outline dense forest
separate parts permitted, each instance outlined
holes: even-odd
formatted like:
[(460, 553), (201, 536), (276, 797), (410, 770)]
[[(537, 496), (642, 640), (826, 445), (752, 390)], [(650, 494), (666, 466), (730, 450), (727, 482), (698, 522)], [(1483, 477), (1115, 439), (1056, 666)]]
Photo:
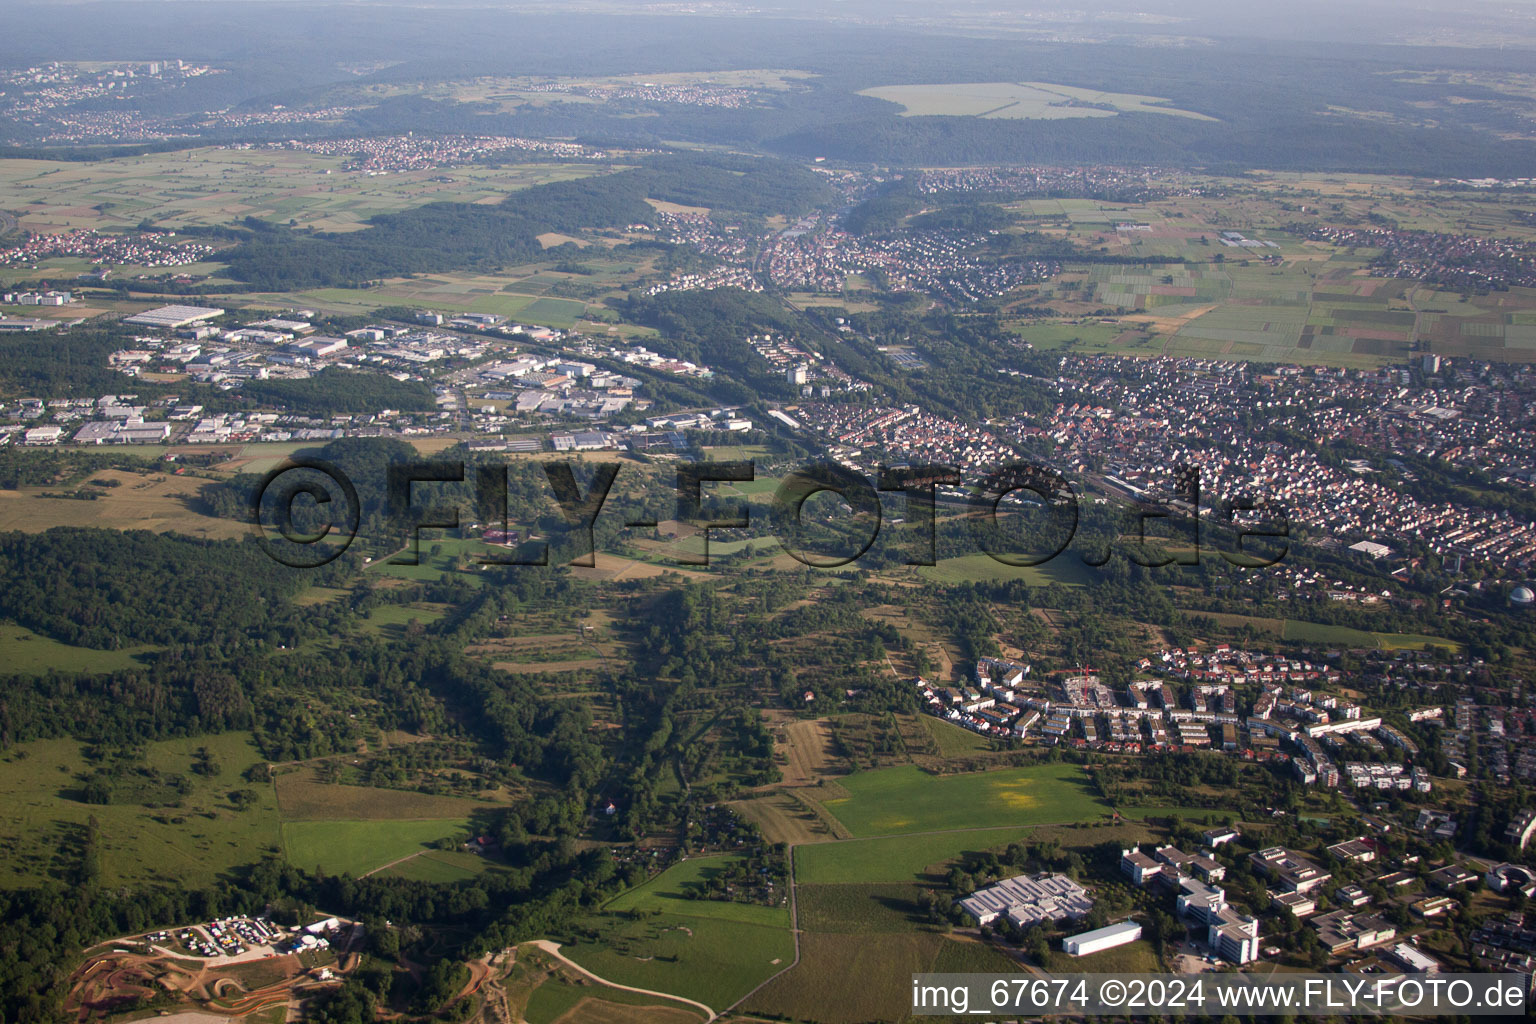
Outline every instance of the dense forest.
[(232, 277), (263, 289), (294, 289), (334, 286), (358, 287), (383, 277), (471, 268), (485, 268), (534, 259), (544, 252), (536, 236), (544, 233), (619, 228), (655, 218), (646, 198), (714, 208), (721, 216), (803, 212), (830, 201), (830, 189), (823, 178), (797, 165), (779, 161), (717, 155), (668, 155), (649, 157), (641, 165), (583, 179), (536, 186), (513, 193), (497, 204), (437, 203), (372, 218), (366, 231), (314, 234), (247, 219), (244, 239), (225, 255)]
[(58, 527), (40, 534), (0, 533), (0, 614), (67, 643), (104, 649), (146, 644), (238, 645), (253, 638), (294, 637), (301, 617), (288, 607), (287, 598), (307, 584), (300, 576), (269, 559), (254, 543), (230, 541), (210, 542), (140, 531), (120, 532)]
[(240, 396), (255, 404), (273, 406), (317, 415), (371, 413), (386, 409), (408, 412), (430, 411), (436, 407), (432, 387), (421, 381), (400, 381), (382, 373), (350, 371), (330, 366), (312, 377), (295, 379), (254, 379), (246, 382), (240, 390)]

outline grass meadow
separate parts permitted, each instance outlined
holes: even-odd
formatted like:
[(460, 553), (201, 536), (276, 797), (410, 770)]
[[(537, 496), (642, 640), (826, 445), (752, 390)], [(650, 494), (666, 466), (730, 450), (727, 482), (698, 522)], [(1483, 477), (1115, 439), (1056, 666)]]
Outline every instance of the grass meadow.
[[(231, 733), (148, 744), (144, 755), (148, 766), (168, 775), (180, 775), (191, 782), (186, 796), (156, 795), (153, 808), (139, 803), (86, 804), (80, 800), (80, 774), (90, 766), (81, 743), (63, 739), (35, 741), (12, 746), (0, 763), (0, 886), (27, 886), (51, 879), (70, 880), (78, 876), (82, 864), (81, 845), (89, 820), (99, 823), (102, 883), (109, 885), (173, 881), (190, 886), (210, 885), (220, 873), (278, 851), (279, 815), (272, 788), (247, 784), (242, 776), (247, 767), (263, 761), (247, 733)], [(207, 747), (218, 767), (211, 776), (191, 771), (199, 747)], [(236, 810), (227, 799), (231, 791), (249, 788), (258, 796), (246, 810)]]
[(14, 623), (0, 621), (0, 675), (42, 675), (52, 671), (74, 674), (98, 674), (144, 667), (137, 656), (157, 649), (149, 646), (138, 646), (111, 651), (73, 646), (40, 634)]
[(1055, 583), (1071, 586), (1080, 586), (1090, 581), (1092, 577), (1075, 552), (1070, 549), (1040, 566), (1017, 567), (1005, 564), (982, 552), (938, 560), (936, 565), (920, 568), (917, 573), (926, 580), (946, 585), (973, 582), (987, 582), (1020, 579), (1033, 586), (1044, 586)]
[(536, 987), (529, 995), (522, 1018), (529, 1024), (551, 1024), (558, 1020), (563, 1024), (683, 1024), (701, 1019), (702, 1013), (689, 1005), (678, 1003), (658, 1003), (656, 997), (586, 983), (574, 984), (552, 976)]
[(794, 850), (797, 885), (847, 885), (867, 883), (909, 883), (926, 879), (930, 870), (942, 869), (949, 862), (967, 852), (979, 852), (997, 848), (1031, 835), (1031, 828), (1015, 826), (918, 835), (907, 835), (801, 845)]
[(1109, 813), (1078, 766), (1052, 763), (1040, 766), (944, 776), (931, 775), (909, 765), (854, 773), (839, 781), (849, 795), (821, 798), (821, 803), (856, 837), (1040, 823), (1076, 821)]
[(701, 1002), (717, 1010), (729, 1005), (792, 961), (795, 948), (788, 928), (710, 917), (666, 912), (633, 918), (627, 913), (604, 913), (587, 919), (586, 926), (593, 934), (563, 948), (561, 952), (591, 972), (614, 983), (676, 994)]
[(309, 769), (302, 767), (278, 775), (275, 782), (278, 805), (285, 821), (380, 820), (465, 820), (474, 812), (497, 804), (470, 798), (373, 787), (320, 782)]
[(603, 909), (612, 913), (655, 912), (706, 917), (751, 924), (788, 928), (790, 921), (787, 906), (773, 907), (757, 904), (695, 899), (689, 896), (694, 887), (739, 858), (729, 855), (708, 857), (693, 857), (674, 865), (654, 878), (620, 895), (608, 903)]
[(146, 218), (167, 227), (228, 224), (247, 216), (333, 231), (355, 230), (373, 215), (399, 211), (437, 201), (477, 202), (533, 185), (585, 177), (606, 170), (597, 166), (551, 163), (455, 168), (450, 177), (431, 169), (374, 176), (340, 171), (344, 158), (281, 150), (233, 150), (213, 147), (89, 162), (7, 160), (0, 169), (0, 207), (15, 212), (26, 229), (49, 232), (81, 228), (132, 229)]
[(464, 834), (464, 821), (448, 819), (422, 820), (371, 820), (287, 821), (280, 826), (284, 855), (295, 866), (313, 871), (318, 869), (334, 875), (348, 873), (358, 876), (431, 848), (435, 841)]
[(807, 932), (801, 938), (801, 962), (756, 993), (743, 1008), (748, 1011), (795, 1020), (812, 1020), (829, 1024), (859, 1024), (866, 1021), (894, 1021), (907, 1019), (911, 1005), (911, 974), (930, 972), (949, 940), (933, 932), (893, 932), (858, 934)]

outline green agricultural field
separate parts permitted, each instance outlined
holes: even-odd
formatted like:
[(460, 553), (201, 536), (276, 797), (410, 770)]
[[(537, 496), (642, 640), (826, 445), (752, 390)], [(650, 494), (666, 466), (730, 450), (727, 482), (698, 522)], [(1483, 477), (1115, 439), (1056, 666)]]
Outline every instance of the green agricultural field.
[(1431, 647), (1442, 647), (1454, 653), (1461, 653), (1462, 644), (1444, 638), (1421, 634), (1391, 633), (1376, 632), (1374, 635), (1382, 648), (1386, 650), (1425, 650)]
[(577, 300), (542, 297), (523, 308), (520, 314), (521, 318), (540, 325), (568, 329), (585, 312), (586, 304)]
[(959, 758), (989, 749), (989, 740), (977, 733), (954, 724), (928, 715), (922, 715), (921, 720), (922, 725), (933, 738), (941, 756), (948, 758)]
[(1024, 969), (1019, 962), (991, 945), (965, 938), (948, 939), (940, 949), (931, 971), (935, 973), (973, 973), (996, 974), (1019, 973)]
[(914, 884), (877, 883), (872, 884), (822, 885), (798, 884), (797, 889), (798, 923), (805, 930), (854, 934), (872, 932), (912, 931), (930, 922), (918, 901), (922, 887)]
[(1095, 820), (1109, 811), (1094, 793), (1085, 774), (1075, 765), (1050, 764), (1041, 766), (945, 776), (932, 776), (911, 765), (859, 772), (839, 780), (850, 795), (820, 800), (856, 837), (1000, 826)]
[(1118, 325), (1064, 323), (1060, 324), (1044, 324), (1026, 323), (1018, 327), (1017, 332), (1023, 340), (1040, 350), (1059, 350), (1077, 353), (1108, 352), (1129, 348), (1133, 351), (1138, 347), (1135, 343), (1122, 344), (1118, 340), (1126, 330)]
[(0, 621), (0, 675), (40, 675), (52, 671), (68, 673), (98, 674), (144, 667), (137, 656), (155, 650), (147, 645), (108, 651), (73, 646), (34, 632), (14, 623)]
[[(370, 289), (324, 288), (297, 292), (232, 294), (220, 297), (227, 306), (277, 308), (300, 305), (341, 314), (366, 314), (384, 305), (400, 305), (432, 309), (445, 313), (486, 313), (537, 325), (568, 329), (585, 314), (588, 304), (580, 300), (546, 297), (540, 294), (561, 281), (586, 280), (582, 276), (537, 270), (541, 263), (494, 274), (463, 272), (430, 277), (389, 279)], [(634, 276), (614, 272), (615, 285)]]
[(489, 869), (489, 864), (480, 856), (466, 852), (432, 851), (415, 856), (381, 872), (381, 877), (394, 877), (441, 884), (456, 882), (475, 877)]
[(1161, 973), (1162, 969), (1149, 943), (1145, 941), (1138, 941), (1129, 944), (1086, 956), (1074, 956), (1053, 948), (1047, 955), (1043, 966), (1050, 973), (1098, 973), (1131, 974)]
[[(271, 787), (246, 783), (242, 773), (263, 760), (247, 733), (230, 733), (148, 744), (143, 762), (166, 778), (179, 775), (190, 784), (185, 795), (171, 793), (170, 785), (119, 791), (123, 803), (87, 804), (80, 799), (81, 774), (94, 767), (81, 744), (72, 740), (42, 740), (14, 745), (0, 760), (0, 886), (31, 886), (50, 879), (70, 883), (81, 876), (86, 825), (93, 817), (98, 824), (102, 885), (173, 881), (190, 886), (210, 885), (224, 872), (277, 851), (279, 840), (278, 809)], [(192, 772), (197, 749), (206, 746), (217, 769), (211, 776)], [(229, 801), (230, 792), (247, 788), (255, 794), (254, 803), (239, 811)], [(134, 801), (136, 797), (158, 805), (151, 807)]]
[(603, 908), (611, 913), (656, 912), (713, 918), (750, 924), (788, 928), (790, 922), (788, 906), (771, 907), (764, 905), (692, 898), (690, 893), (696, 891), (695, 886), (739, 858), (728, 855), (709, 857), (693, 857), (674, 865), (651, 880), (616, 897)]
[[(369, 567), (369, 571), (416, 581), (436, 582), (446, 573), (452, 573), (476, 585), (480, 585), (477, 560), (482, 557), (508, 558), (507, 549), (490, 545), (476, 538), (458, 538), (446, 537), (434, 539), (429, 532), (420, 541), (416, 557), (418, 564), (402, 564), (401, 560), (412, 557), (410, 552), (403, 550), (377, 560)], [(463, 571), (457, 570), (460, 557), (465, 559), (467, 568)], [(386, 626), (392, 621), (387, 614), (379, 623)]]
[(1215, 119), (1203, 114), (1167, 106), (1168, 100), (1150, 96), (1106, 92), (1041, 82), (982, 82), (966, 83), (882, 86), (863, 90), (859, 94), (899, 104), (903, 107), (902, 116), (969, 116), (1020, 119), (1059, 119), (1093, 117), (1113, 117), (1120, 113), (1155, 113), (1208, 121)]
[(292, 603), (301, 607), (312, 607), (324, 605), (350, 597), (351, 591), (338, 588), (319, 586), (312, 586), (292, 598)]
[(910, 975), (932, 971), (941, 951), (950, 940), (932, 932), (853, 934), (807, 932), (802, 938), (800, 963), (755, 994), (745, 1005), (745, 1010), (790, 1020), (818, 1021), (824, 1024), (859, 1024), (870, 1021), (895, 1021), (908, 1019), (911, 1005)]
[(464, 833), (464, 822), (457, 820), (417, 820), (399, 821), (379, 820), (285, 821), (281, 827), (283, 852), (292, 864), (308, 870), (322, 869), (329, 874), (350, 874), (359, 876), (426, 849), (437, 840)]
[(437, 621), (446, 614), (447, 606), (417, 602), (412, 604), (379, 605), (370, 610), (364, 619), (365, 628), (377, 633), (403, 636), (413, 621), (423, 627)]
[(850, 885), (860, 883), (908, 883), (925, 880), (930, 869), (941, 872), (948, 863), (966, 853), (996, 849), (1029, 836), (1032, 830), (1026, 827), (1011, 826), (916, 835), (907, 835), (799, 845), (794, 850), (797, 885)]
[(1031, 567), (1015, 567), (998, 561), (985, 553), (977, 553), (938, 560), (936, 565), (919, 569), (919, 575), (932, 582), (947, 584), (1021, 579), (1033, 586), (1044, 586), (1054, 583), (1079, 587), (1093, 578), (1072, 550), (1068, 550), (1043, 565)]
[[(701, 1018), (703, 1013), (690, 1005), (661, 1000), (657, 997), (588, 983), (572, 984), (558, 977), (550, 977), (535, 988), (529, 995), (522, 1019), (531, 1024), (553, 1024), (558, 1020), (571, 1024), (584, 1021), (599, 1022), (642, 1022), (653, 1019), (672, 1021), (686, 1014)], [(576, 1014), (566, 1017), (579, 1003), (583, 1006)], [(658, 1009), (664, 1012), (661, 1017), (654, 1013)]]
[(473, 202), (493, 199), (524, 187), (600, 174), (608, 169), (586, 163), (538, 163), (497, 167), (465, 166), (448, 173), (432, 169), (374, 176), (340, 170), (345, 159), (287, 150), (205, 148), (92, 162), (13, 160), (0, 161), (0, 207), (16, 213), (25, 229), (53, 232), (77, 228), (132, 229), (145, 219), (169, 227), (228, 224), (248, 216), (322, 230), (349, 230), (359, 228), (369, 217), (440, 201)]
[(1223, 823), (1234, 814), (1229, 811), (1189, 806), (1128, 806), (1117, 808), (1123, 818), (1131, 820), (1144, 821), (1150, 818), (1165, 818), (1178, 817), (1186, 821), (1212, 825)]
[(1460, 645), (1444, 638), (1415, 634), (1406, 634), (1370, 631), (1344, 626), (1315, 623), (1297, 620), (1285, 620), (1282, 636), (1284, 640), (1292, 642), (1330, 645), (1353, 648), (1398, 650), (1403, 649), (1425, 649), (1431, 646), (1439, 646), (1455, 651), (1460, 651)]
[(277, 776), (274, 786), (284, 821), (379, 820), (465, 820), (474, 812), (492, 805), (485, 798), (489, 793), (473, 798), (320, 781), (309, 768), (301, 766), (296, 770), (285, 770)]
[(628, 914), (606, 913), (587, 919), (583, 931), (592, 935), (562, 949), (563, 953), (588, 970), (613, 983), (675, 994), (699, 1001), (717, 1010), (733, 1003), (793, 960), (794, 948), (789, 928), (665, 912), (632, 920)]

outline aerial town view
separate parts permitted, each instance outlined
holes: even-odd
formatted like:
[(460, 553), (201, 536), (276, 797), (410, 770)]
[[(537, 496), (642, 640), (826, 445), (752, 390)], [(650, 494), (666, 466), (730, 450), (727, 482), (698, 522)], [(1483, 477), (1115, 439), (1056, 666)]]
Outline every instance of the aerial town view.
[(828, 1024), (937, 1020), (1525, 1017), (1536, 968), (1536, 8), (1523, 3), (1088, 1), (1086, 5), (476, 0), (463, 4), (250, 0), (14, 1), (0, 55), (0, 1024), (523, 1024)]

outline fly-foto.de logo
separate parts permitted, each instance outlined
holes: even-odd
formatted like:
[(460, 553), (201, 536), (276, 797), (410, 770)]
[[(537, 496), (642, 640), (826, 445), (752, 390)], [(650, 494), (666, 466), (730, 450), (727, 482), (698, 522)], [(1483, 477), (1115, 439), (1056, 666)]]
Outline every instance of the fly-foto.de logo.
[[(872, 476), (831, 460), (804, 464), (781, 476), (766, 509), (744, 500), (719, 500), (712, 486), (757, 482), (757, 467), (752, 461), (681, 462), (676, 466), (670, 505), (674, 523), (699, 539), (693, 549), (670, 554), (677, 565), (708, 566), (711, 531), (763, 529), (801, 565), (826, 569), (846, 567), (867, 554), (885, 529), (900, 532), (901, 565), (936, 565), (941, 526), (966, 538), (970, 550), (1015, 568), (1039, 566), (1065, 555), (1079, 537), (1083, 513), (1077, 487), (1058, 470), (1030, 462), (1011, 462), (979, 476), (937, 464), (879, 467)], [(390, 559), (397, 564), (417, 564), (423, 530), (460, 530), (472, 522), (498, 538), (527, 538), (513, 550), (481, 552), (474, 558), (480, 565), (539, 566), (554, 565), (552, 537), (536, 540), (509, 511), (508, 464), (437, 461), (392, 464), (361, 489), (338, 466), (318, 460), (294, 458), (270, 471), (253, 491), (249, 507), (253, 532), (274, 560), (298, 568), (319, 567), (344, 554), (367, 521), (375, 521), (382, 534), (404, 535), (404, 549)], [(1259, 569), (1278, 563), (1290, 550), (1287, 516), (1257, 498), (1204, 503), (1198, 468), (1181, 466), (1170, 473), (1162, 500), (1137, 502), (1116, 512), (1116, 530), (1080, 545), (1073, 555), (1089, 566), (1104, 566), (1118, 554), (1141, 566), (1199, 565), (1202, 557), (1202, 524), (1213, 523), (1224, 531), (1219, 557), (1231, 565)], [(611, 515), (609, 499), (625, 470), (624, 463), (539, 462), (546, 491), (564, 526), (561, 562), (582, 566), (595, 566), (598, 524)], [(640, 515), (617, 524), (625, 530), (655, 531), (660, 524), (656, 515)], [(812, 499), (822, 494), (835, 499), (812, 507)]]

